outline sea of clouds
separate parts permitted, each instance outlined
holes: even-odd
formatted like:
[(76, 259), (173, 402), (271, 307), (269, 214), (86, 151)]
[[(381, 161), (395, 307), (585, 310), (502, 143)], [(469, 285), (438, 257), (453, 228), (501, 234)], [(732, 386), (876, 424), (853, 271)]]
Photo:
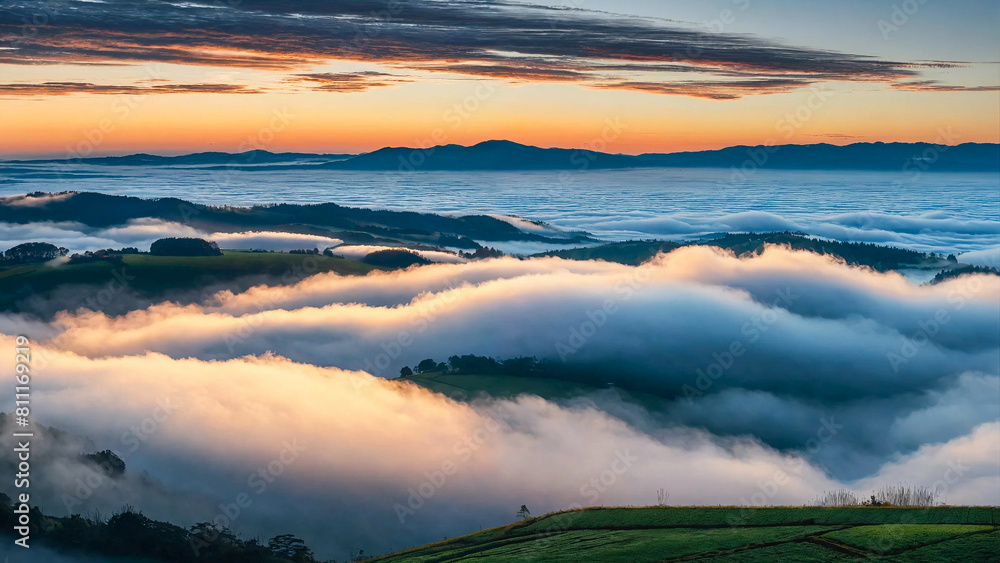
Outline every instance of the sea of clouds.
[[(32, 338), (34, 359), (33, 400), (35, 420), (85, 438), (53, 445), (52, 464), (38, 472), (38, 497), (47, 513), (62, 514), (135, 505), (149, 516), (185, 525), (214, 520), (246, 535), (299, 534), (322, 555), (339, 557), (352, 548), (377, 553), (510, 522), (521, 503), (537, 514), (574, 506), (652, 504), (660, 487), (670, 492), (670, 504), (799, 505), (840, 486), (865, 495), (878, 486), (903, 482), (937, 488), (940, 501), (956, 504), (1000, 504), (1000, 277), (969, 275), (934, 285), (918, 285), (899, 275), (848, 266), (828, 257), (770, 246), (761, 256), (740, 258), (708, 247), (686, 247), (637, 267), (599, 262), (499, 259), (427, 266), (354, 278), (322, 273), (291, 285), (222, 293), (190, 306), (167, 301), (117, 316), (71, 307), (50, 321), (0, 314), (0, 345), (12, 349), (16, 333)], [(389, 377), (427, 357), (442, 361), (455, 354), (538, 357), (595, 378), (594, 393), (551, 402), (532, 396), (459, 402)], [(117, 451), (129, 466), (126, 476), (81, 489), (92, 470), (73, 459), (79, 452), (107, 448)], [(235, 512), (231, 504), (243, 492), (253, 501)], [(13, 357), (0, 354), (0, 369), (11, 372)], [(0, 399), (12, 405), (9, 390)]]
[(746, 211), (722, 215), (678, 213), (653, 216), (621, 217), (583, 221), (579, 224), (595, 232), (622, 238), (641, 237), (679, 239), (696, 238), (723, 232), (761, 232), (782, 231), (803, 232), (811, 235), (838, 240), (881, 244), (925, 252), (948, 253), (962, 251), (976, 252), (990, 249), (1000, 237), (1000, 221), (959, 218), (946, 212), (929, 212), (907, 215), (872, 212), (853, 212), (829, 214), (816, 213), (791, 215), (764, 211)]
[[(240, 250), (263, 250), (279, 252), (287, 252), (293, 250), (316, 250), (335, 249), (335, 254), (346, 258), (361, 259), (371, 252), (397, 247), (370, 245), (346, 245), (343, 240), (327, 236), (274, 231), (217, 232), (206, 231), (176, 222), (150, 218), (132, 219), (124, 225), (105, 228), (92, 228), (75, 222), (54, 222), (22, 224), (0, 223), (0, 250), (29, 242), (45, 242), (66, 248), (73, 254), (109, 248), (133, 247), (147, 253), (152, 243), (159, 239), (171, 237), (194, 237), (216, 242), (221, 249)], [(465, 262), (463, 258), (455, 253), (430, 250), (410, 250), (431, 262)]]

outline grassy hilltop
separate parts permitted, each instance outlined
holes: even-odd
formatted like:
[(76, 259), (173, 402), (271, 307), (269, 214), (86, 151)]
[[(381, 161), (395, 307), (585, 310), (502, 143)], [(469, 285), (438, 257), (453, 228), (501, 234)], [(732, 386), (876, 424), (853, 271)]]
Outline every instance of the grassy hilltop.
[[(145, 254), (124, 255), (113, 260), (98, 260), (82, 263), (50, 266), (45, 263), (34, 263), (0, 268), (0, 309), (17, 311), (25, 299), (49, 297), (54, 290), (76, 287), (88, 298), (100, 300), (102, 290), (133, 293), (154, 301), (177, 291), (202, 292), (223, 287), (237, 291), (262, 283), (295, 283), (313, 274), (332, 272), (342, 275), (363, 275), (378, 268), (358, 261), (319, 255), (304, 255), (284, 253), (266, 253), (226, 250), (222, 256), (156, 256)], [(88, 306), (85, 300), (77, 306)]]
[(920, 562), (964, 561), (969, 562), (1000, 562), (1000, 509), (987, 507), (945, 507), (923, 508), (864, 507), (825, 508), (815, 507), (655, 507), (651, 508), (599, 508), (557, 513), (373, 559), (381, 563), (494, 562), (636, 562), (697, 561), (718, 563), (791, 561), (800, 562), (838, 562), (865, 558), (877, 561)]

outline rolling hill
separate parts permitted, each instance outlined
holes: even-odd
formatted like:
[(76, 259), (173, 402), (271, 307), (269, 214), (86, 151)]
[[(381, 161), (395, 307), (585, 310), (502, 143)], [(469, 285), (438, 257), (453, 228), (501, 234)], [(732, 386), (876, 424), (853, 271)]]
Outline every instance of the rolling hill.
[[(55, 266), (42, 262), (0, 268), (0, 311), (33, 312), (37, 314), (53, 314), (68, 303), (99, 309), (101, 292), (106, 289), (118, 297), (114, 301), (122, 301), (122, 306), (136, 303), (122, 298), (125, 294), (149, 304), (165, 298), (189, 294), (193, 300), (214, 289), (244, 290), (259, 284), (295, 283), (308, 275), (333, 271), (341, 275), (362, 275), (379, 268), (357, 261), (318, 255), (300, 255), (284, 253), (262, 253), (226, 250), (223, 256), (175, 257), (143, 254), (119, 256), (111, 259)], [(57, 290), (82, 297), (75, 301), (47, 303)], [(44, 310), (36, 309), (48, 304)]]
[(334, 203), (257, 205), (250, 207), (210, 206), (174, 198), (145, 199), (136, 197), (86, 192), (65, 192), (58, 194), (37, 192), (21, 196), (0, 197), (0, 222), (23, 224), (38, 222), (72, 222), (95, 228), (123, 225), (134, 219), (158, 219), (182, 224), (208, 231), (227, 232), (263, 230), (312, 234), (338, 238), (346, 242), (364, 244), (415, 244), (438, 245), (474, 249), (480, 246), (474, 241), (532, 241), (565, 244), (595, 240), (584, 232), (564, 232), (560, 237), (546, 236), (522, 230), (507, 221), (486, 215), (449, 216), (424, 213), (345, 207)]

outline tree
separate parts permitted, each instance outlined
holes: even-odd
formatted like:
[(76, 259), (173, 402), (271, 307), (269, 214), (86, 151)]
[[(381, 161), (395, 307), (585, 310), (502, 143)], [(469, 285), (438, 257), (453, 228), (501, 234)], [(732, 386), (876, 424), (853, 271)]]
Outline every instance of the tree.
[(525, 520), (531, 517), (530, 512), (526, 506), (527, 505), (522, 505), (520, 509), (515, 516), (521, 520)]
[(400, 249), (387, 249), (368, 253), (362, 260), (362, 262), (375, 266), (394, 269), (402, 269), (417, 265), (426, 265), (432, 262), (411, 251)]
[(404, 366), (400, 371), (400, 377), (408, 377), (413, 375), (414, 373), (412, 369), (410, 367)]
[(417, 372), (424, 373), (434, 371), (438, 365), (436, 361), (432, 359), (425, 359), (420, 362), (417, 366)]
[(175, 238), (171, 237), (157, 240), (150, 246), (150, 254), (160, 256), (221, 256), (222, 252), (216, 243), (197, 238)]
[(481, 247), (470, 253), (459, 253), (464, 257), (471, 260), (477, 260), (504, 256), (504, 252), (491, 247)]
[(86, 547), (93, 528), (89, 522), (78, 514), (75, 514), (70, 517), (61, 521), (61, 526), (53, 529), (51, 533), (55, 541), (64, 545), (68, 545), (78, 549)]
[(452, 369), (458, 373), (471, 374), (496, 374), (501, 372), (501, 365), (495, 360), (491, 358), (471, 355), (456, 356), (449, 357), (449, 363)]
[(290, 534), (286, 534), (273, 537), (268, 544), (269, 549), (273, 555), (286, 558), (296, 562), (302, 562), (311, 561), (313, 557), (311, 550), (306, 546), (303, 540)]
[(112, 477), (117, 477), (123, 475), (127, 467), (122, 459), (110, 450), (105, 450), (100, 452), (89, 454), (84, 454), (80, 456), (84, 461), (97, 466), (105, 475)]
[(209, 522), (201, 522), (190, 527), (187, 537), (188, 549), (192, 551), (196, 557), (217, 558), (222, 554), (230, 552), (239, 547), (241, 541), (227, 528), (223, 528)]
[(31, 242), (18, 245), (9, 249), (3, 253), (3, 261), (12, 264), (23, 264), (35, 262), (39, 262), (51, 260), (68, 254), (68, 249), (42, 242)]

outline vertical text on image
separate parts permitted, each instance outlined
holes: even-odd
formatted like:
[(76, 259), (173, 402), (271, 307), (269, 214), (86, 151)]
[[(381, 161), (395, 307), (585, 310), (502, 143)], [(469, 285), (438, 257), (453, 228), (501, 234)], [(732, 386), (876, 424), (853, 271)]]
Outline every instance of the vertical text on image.
[[(16, 446), (14, 450), (17, 460), (17, 472), (14, 479), (14, 487), (25, 492), (19, 492), (15, 501), (14, 513), (16, 518), (14, 529), (16, 538), (14, 544), (29, 549), (30, 527), (30, 495), (27, 491), (30, 487), (30, 443), (33, 433), (29, 431), (17, 431), (13, 432)], [(15, 340), (15, 402), (14, 419), (17, 426), (24, 428), (30, 426), (30, 343), (26, 336), (17, 336)]]

